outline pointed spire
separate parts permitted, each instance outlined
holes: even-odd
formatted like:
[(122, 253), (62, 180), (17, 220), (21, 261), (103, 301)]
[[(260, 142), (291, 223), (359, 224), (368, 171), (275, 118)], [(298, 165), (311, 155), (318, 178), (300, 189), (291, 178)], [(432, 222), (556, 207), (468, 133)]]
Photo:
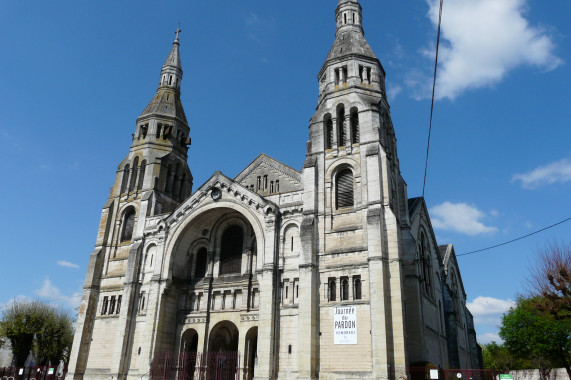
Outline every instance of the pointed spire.
[(172, 117), (180, 119), (182, 122), (187, 123), (187, 120), (180, 102), (180, 88), (183, 75), (179, 50), (179, 35), (182, 30), (178, 29), (175, 33), (175, 39), (171, 50), (161, 70), (161, 74), (158, 88), (156, 94), (139, 117), (139, 119), (147, 117), (151, 115), (160, 115), (166, 117)]
[(182, 30), (179, 27), (175, 33), (176, 36), (170, 53), (164, 65), (165, 66), (173, 66), (182, 69), (179, 51), (179, 46), (180, 44), (179, 39), (179, 35)]

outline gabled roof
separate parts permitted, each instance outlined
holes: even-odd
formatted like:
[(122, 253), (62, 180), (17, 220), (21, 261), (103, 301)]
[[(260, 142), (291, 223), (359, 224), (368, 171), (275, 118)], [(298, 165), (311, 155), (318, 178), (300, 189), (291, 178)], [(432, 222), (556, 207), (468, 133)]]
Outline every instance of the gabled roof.
[(241, 172), (233, 180), (240, 183), (253, 172), (263, 166), (267, 166), (272, 168), (278, 171), (282, 175), (289, 177), (293, 182), (299, 184), (301, 190), (301, 183), (302, 181), (301, 172), (263, 153), (262, 153), (251, 163)]

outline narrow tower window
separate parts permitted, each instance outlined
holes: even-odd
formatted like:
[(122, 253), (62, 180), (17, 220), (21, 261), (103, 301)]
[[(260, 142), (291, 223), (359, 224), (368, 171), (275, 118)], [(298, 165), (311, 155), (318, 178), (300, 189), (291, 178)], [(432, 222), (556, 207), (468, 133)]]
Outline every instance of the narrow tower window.
[(180, 180), (180, 187), (179, 196), (179, 200), (183, 201), (185, 197), (186, 185), (186, 173), (183, 173)]
[(342, 277), (341, 280), (341, 301), (344, 301), (349, 300), (349, 279), (346, 277)]
[(101, 315), (105, 315), (107, 313), (108, 305), (108, 298), (106, 295), (103, 299), (101, 311)]
[(329, 286), (328, 293), (328, 301), (336, 301), (336, 279), (334, 278), (329, 278), (328, 283), (328, 288)]
[(337, 109), (337, 116), (338, 138), (338, 146), (344, 146), (346, 142), (346, 125), (345, 110), (343, 105), (339, 105)]
[(117, 299), (116, 314), (120, 314), (121, 304), (122, 299), (122, 295), (119, 295)]
[(147, 162), (146, 160), (143, 160), (140, 167), (139, 178), (138, 184), (138, 188), (140, 191), (143, 187), (145, 174)]
[(129, 191), (133, 191), (134, 190), (137, 179), (138, 169), (139, 157), (135, 157), (133, 164), (132, 172), (130, 180)]
[(351, 125), (351, 135), (352, 133), (351, 139), (353, 144), (358, 143), (360, 142), (359, 117), (357, 108), (352, 108), (351, 111), (350, 121)]
[(348, 207), (352, 207), (354, 204), (353, 174), (350, 169), (345, 169), (340, 171), (336, 178), (336, 208), (338, 209)]
[(123, 230), (121, 238), (121, 242), (131, 241), (132, 237), (134, 228), (135, 218), (135, 211), (132, 207), (127, 210), (124, 215)]
[(275, 183), (275, 191), (278, 192), (280, 191), (279, 184), (279, 180), (276, 180)]
[(160, 124), (158, 124), (156, 129), (156, 133), (155, 137), (158, 139), (160, 138), (161, 134), (162, 125)]
[(362, 298), (361, 287), (361, 281), (360, 276), (354, 276), (353, 279), (353, 288), (354, 286), (353, 293), (353, 297), (355, 300), (359, 300)]
[(170, 164), (167, 169), (167, 174), (165, 184), (165, 193), (169, 194), (172, 190), (172, 182), (173, 178), (172, 168)]
[(332, 149), (333, 145), (333, 125), (330, 113), (325, 116), (325, 125), (326, 149)]
[(111, 315), (115, 313), (116, 300), (116, 296), (111, 296), (111, 298), (109, 308), (109, 314)]
[(128, 164), (124, 166), (123, 174), (121, 188), (121, 193), (125, 193), (128, 184), (130, 171), (130, 165)]

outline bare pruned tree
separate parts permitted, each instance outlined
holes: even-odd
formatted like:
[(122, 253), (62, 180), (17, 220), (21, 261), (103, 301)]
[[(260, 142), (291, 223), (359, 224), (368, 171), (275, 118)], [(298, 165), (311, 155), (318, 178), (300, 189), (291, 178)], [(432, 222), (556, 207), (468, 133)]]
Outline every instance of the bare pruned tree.
[(538, 297), (541, 301), (536, 306), (539, 310), (547, 312), (555, 317), (555, 319), (571, 319), (571, 244), (567, 244), (553, 241), (544, 248), (539, 250), (538, 252), (536, 265), (532, 268), (532, 274), (528, 281), (530, 292), (532, 297)]

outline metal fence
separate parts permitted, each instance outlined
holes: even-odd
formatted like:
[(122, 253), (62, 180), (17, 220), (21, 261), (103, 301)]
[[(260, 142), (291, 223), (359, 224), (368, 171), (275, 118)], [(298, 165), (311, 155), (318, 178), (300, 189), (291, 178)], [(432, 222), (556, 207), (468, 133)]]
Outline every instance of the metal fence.
[(217, 352), (200, 353), (192, 352), (185, 352), (180, 354), (166, 353), (155, 355), (152, 363), (151, 372), (151, 380), (169, 380), (173, 379), (184, 380), (239, 380), (241, 377), (240, 356), (239, 352), (234, 352), (221, 351)]
[(31, 366), (29, 367), (0, 367), (0, 380), (63, 380), (67, 371), (67, 368), (59, 375), (57, 366)]

